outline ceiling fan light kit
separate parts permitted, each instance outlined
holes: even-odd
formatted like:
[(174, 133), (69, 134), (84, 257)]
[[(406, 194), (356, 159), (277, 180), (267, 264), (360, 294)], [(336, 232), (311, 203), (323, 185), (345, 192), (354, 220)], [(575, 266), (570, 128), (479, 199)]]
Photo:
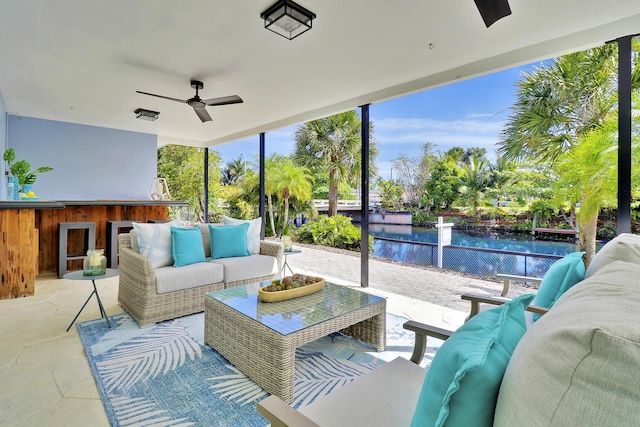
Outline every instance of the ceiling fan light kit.
[(144, 120), (153, 121), (157, 120), (159, 116), (159, 112), (139, 108), (134, 111), (135, 115), (136, 113), (136, 118)]
[(265, 28), (290, 40), (295, 38), (312, 28), (312, 21), (317, 16), (312, 12), (290, 0), (279, 0), (259, 15), (264, 21)]

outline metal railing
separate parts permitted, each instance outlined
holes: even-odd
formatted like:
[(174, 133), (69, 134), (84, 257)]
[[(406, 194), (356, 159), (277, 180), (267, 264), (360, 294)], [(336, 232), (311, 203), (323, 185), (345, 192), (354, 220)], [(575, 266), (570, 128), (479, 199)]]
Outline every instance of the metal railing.
[[(443, 247), (443, 268), (484, 277), (493, 277), (497, 274), (507, 274), (536, 277), (542, 277), (556, 260), (561, 259), (561, 255), (544, 254), (451, 245)], [(409, 241), (397, 239), (374, 236), (375, 256), (404, 262), (410, 264), (437, 266), (438, 257), (437, 243)]]

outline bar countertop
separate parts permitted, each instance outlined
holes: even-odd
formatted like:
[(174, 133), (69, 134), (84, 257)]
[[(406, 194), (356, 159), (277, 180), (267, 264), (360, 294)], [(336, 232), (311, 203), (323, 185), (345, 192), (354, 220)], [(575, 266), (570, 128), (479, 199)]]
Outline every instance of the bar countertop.
[(83, 200), (33, 201), (0, 201), (0, 209), (62, 209), (68, 206), (188, 206), (188, 203), (183, 201), (157, 200), (110, 200)]
[(57, 201), (0, 201), (0, 209), (63, 209), (65, 205)]

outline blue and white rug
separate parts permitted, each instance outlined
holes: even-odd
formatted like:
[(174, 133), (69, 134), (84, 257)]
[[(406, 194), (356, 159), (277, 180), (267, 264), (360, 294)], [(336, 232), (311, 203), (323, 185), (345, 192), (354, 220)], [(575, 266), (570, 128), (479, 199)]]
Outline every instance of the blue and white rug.
[[(77, 328), (109, 419), (113, 426), (265, 426), (269, 423), (256, 412), (256, 403), (269, 395), (204, 342), (204, 313), (163, 322), (151, 327), (140, 328), (127, 313), (110, 317), (114, 329), (108, 328), (104, 319), (79, 323)], [(372, 347), (340, 334), (334, 334), (301, 347), (296, 352), (294, 407), (304, 406), (391, 360), (400, 355), (407, 358), (412, 354), (414, 334), (401, 328), (406, 319), (387, 314), (387, 351), (379, 353)]]

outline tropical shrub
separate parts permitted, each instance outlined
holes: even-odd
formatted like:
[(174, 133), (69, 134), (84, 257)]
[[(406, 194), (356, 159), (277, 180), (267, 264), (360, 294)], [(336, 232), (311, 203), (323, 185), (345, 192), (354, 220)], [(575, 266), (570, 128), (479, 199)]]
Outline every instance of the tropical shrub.
[[(296, 237), (297, 242), (314, 244), (327, 246), (355, 251), (360, 251), (361, 230), (352, 224), (350, 218), (340, 215), (336, 215), (331, 217), (320, 217), (314, 221), (303, 225), (297, 230)], [(373, 237), (369, 235), (369, 252), (373, 252)]]
[(416, 227), (424, 227), (428, 225), (433, 222), (437, 222), (437, 219), (432, 213), (419, 210), (412, 211), (412, 225)]

